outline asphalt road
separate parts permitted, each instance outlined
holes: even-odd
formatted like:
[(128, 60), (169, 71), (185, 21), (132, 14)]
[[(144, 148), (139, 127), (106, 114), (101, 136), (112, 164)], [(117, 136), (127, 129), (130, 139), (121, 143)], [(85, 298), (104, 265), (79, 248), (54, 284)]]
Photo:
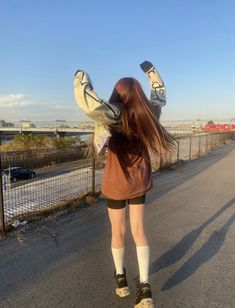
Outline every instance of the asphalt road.
[[(155, 176), (153, 190), (147, 194), (145, 222), (151, 250), (150, 281), (157, 307), (174, 308), (178, 307), (197, 308), (207, 308), (216, 307), (231, 308), (235, 307), (235, 198), (235, 144), (234, 142), (205, 156), (187, 163), (176, 169), (164, 171)], [(51, 307), (77, 307), (81, 308), (134, 307), (135, 280), (138, 271), (136, 254), (128, 223), (126, 243), (126, 265), (131, 292), (128, 298), (121, 299), (115, 296), (115, 283), (112, 276), (114, 268), (110, 248), (110, 228), (104, 199), (100, 198), (96, 206), (65, 213), (60, 213), (28, 226), (25, 233), (12, 233), (7, 240), (0, 241), (0, 307)]]
[(72, 162), (68, 162), (53, 166), (50, 166), (38, 169), (33, 169), (34, 172), (35, 170), (36, 176), (34, 179), (19, 180), (15, 183), (12, 182), (11, 185), (12, 188), (18, 187), (27, 184), (25, 183), (30, 183), (43, 179), (48, 179), (55, 176), (67, 174), (67, 173), (80, 169), (92, 166), (92, 162), (91, 159), (83, 159), (76, 161)]

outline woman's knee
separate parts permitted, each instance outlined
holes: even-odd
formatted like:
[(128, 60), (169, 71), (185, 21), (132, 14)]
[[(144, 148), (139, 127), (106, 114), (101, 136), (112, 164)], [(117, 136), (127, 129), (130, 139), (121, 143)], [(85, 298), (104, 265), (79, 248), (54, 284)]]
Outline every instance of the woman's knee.
[(144, 227), (144, 204), (133, 205), (131, 204), (129, 205), (130, 217), (130, 222), (132, 235), (135, 242), (137, 244), (146, 242), (146, 237)]
[(113, 234), (112, 232), (112, 237), (111, 241), (112, 247), (119, 248), (124, 246), (125, 244), (125, 233), (115, 233)]
[(142, 245), (147, 243), (147, 238), (143, 227), (135, 226), (131, 228), (132, 235), (135, 243), (137, 245)]
[(135, 227), (133, 227), (131, 228), (132, 236), (137, 239), (143, 237), (145, 237), (145, 233), (144, 229), (137, 226)]
[(123, 226), (118, 226), (112, 227), (112, 237), (115, 238), (121, 238), (119, 239), (125, 238), (126, 229), (125, 225), (121, 225)]
[(125, 213), (125, 209), (114, 210), (108, 208), (108, 211), (111, 224), (112, 236), (116, 238), (122, 238), (125, 236), (126, 228)]

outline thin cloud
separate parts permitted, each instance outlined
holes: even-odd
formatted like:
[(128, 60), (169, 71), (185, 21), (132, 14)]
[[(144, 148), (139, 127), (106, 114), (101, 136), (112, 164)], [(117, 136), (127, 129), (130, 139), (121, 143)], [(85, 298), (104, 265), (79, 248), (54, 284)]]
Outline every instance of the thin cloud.
[(28, 106), (32, 105), (32, 102), (29, 101), (27, 97), (27, 95), (20, 93), (16, 93), (18, 94), (12, 94), (0, 95), (0, 107), (6, 107), (4, 108), (15, 107), (21, 107)]

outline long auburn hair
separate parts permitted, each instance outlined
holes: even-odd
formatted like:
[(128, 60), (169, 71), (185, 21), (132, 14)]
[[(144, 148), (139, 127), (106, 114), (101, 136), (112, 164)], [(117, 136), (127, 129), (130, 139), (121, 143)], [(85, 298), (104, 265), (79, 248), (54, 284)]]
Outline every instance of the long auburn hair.
[[(138, 154), (143, 156), (149, 161), (151, 155), (155, 156), (156, 155), (161, 159), (174, 149), (175, 145), (175, 138), (159, 123), (160, 113), (160, 109), (151, 104), (144, 92), (139, 82), (135, 78), (125, 77), (118, 81), (115, 86), (109, 100), (110, 103), (122, 103), (123, 106), (120, 118), (118, 123), (110, 125), (111, 137), (109, 143), (109, 148), (117, 154), (122, 168), (124, 171), (133, 161), (133, 156), (130, 158), (127, 154), (124, 144), (128, 144), (128, 153), (138, 157)], [(123, 143), (124, 139), (128, 139), (128, 143)]]

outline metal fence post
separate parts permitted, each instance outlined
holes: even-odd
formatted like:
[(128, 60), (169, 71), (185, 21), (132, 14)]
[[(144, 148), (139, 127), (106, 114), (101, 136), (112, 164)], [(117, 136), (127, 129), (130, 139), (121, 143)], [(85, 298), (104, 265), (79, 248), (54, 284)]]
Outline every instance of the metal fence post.
[(199, 135), (199, 142), (198, 151), (198, 155), (200, 158), (201, 150), (201, 135)]
[(191, 156), (192, 152), (191, 153), (192, 147), (192, 133), (190, 136), (189, 150), (189, 160), (191, 160)]
[(179, 163), (180, 149), (180, 139), (177, 139), (177, 163)]
[(95, 195), (95, 158), (93, 155), (92, 160), (92, 189), (91, 194), (94, 195)]
[[(91, 193), (94, 197), (95, 193), (95, 171), (96, 165), (95, 156), (95, 152), (94, 143), (92, 146), (92, 184)], [(93, 135), (93, 143), (94, 141), (94, 133)]]
[(206, 140), (205, 151), (207, 154), (208, 150), (208, 135), (206, 135)]
[[(0, 154), (0, 226), (2, 230), (3, 235), (5, 236), (5, 227), (4, 210), (4, 204), (3, 195), (2, 178), (2, 172), (1, 155), (1, 151)], [(0, 137), (0, 147), (1, 145), (1, 135)]]

